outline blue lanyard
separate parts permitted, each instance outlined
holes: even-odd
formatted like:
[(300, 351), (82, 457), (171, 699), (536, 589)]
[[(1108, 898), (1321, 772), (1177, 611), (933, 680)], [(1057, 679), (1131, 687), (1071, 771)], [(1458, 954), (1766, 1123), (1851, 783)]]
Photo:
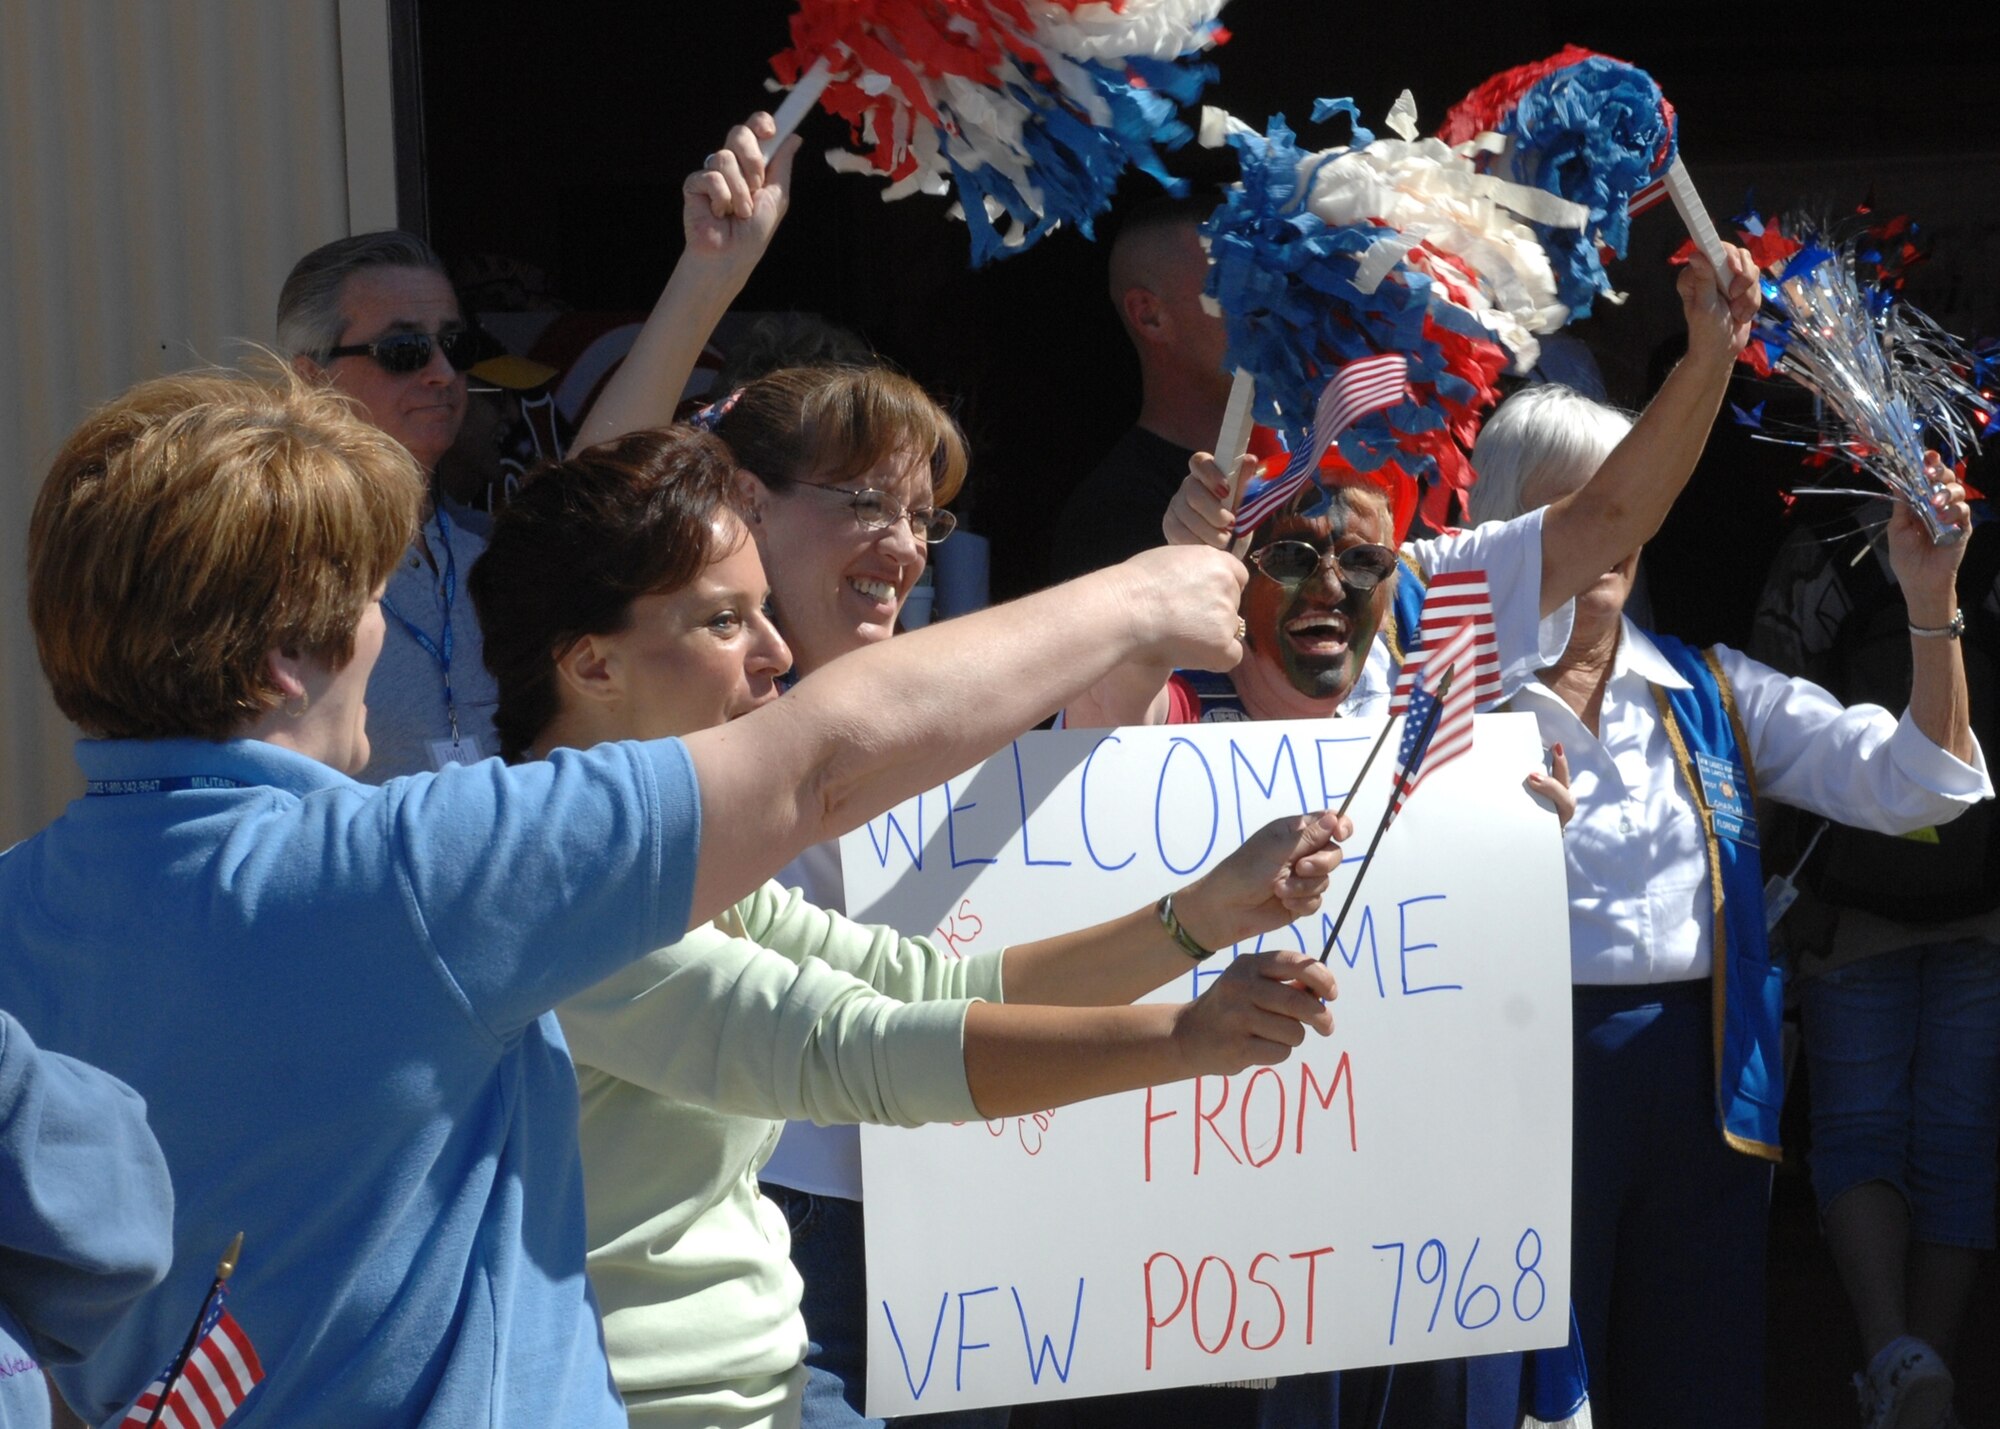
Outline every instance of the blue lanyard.
[(441, 671), (447, 716), (454, 750), (460, 749), (460, 732), (451, 673), (454, 643), (452, 620), (456, 586), (456, 562), (450, 539), (449, 523), (441, 497), (433, 501), (440, 543), (443, 549), (443, 619), (440, 639), (434, 641), (429, 634), (397, 610), (385, 594), (381, 603), (384, 609), (397, 620), (410, 636), (438, 665)]
[(87, 781), (86, 792), (87, 797), (102, 797), (175, 792), (191, 790), (239, 789), (251, 786), (223, 776), (203, 775), (127, 778)]

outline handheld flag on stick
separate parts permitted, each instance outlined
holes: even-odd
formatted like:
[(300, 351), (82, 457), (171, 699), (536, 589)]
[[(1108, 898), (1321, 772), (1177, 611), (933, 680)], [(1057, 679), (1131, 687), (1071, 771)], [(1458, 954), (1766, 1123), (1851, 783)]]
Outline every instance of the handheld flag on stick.
[(265, 1374), (249, 1337), (224, 1307), (227, 1283), (236, 1266), (244, 1237), (239, 1231), (226, 1252), (183, 1347), (128, 1410), (117, 1429), (220, 1429)]
[[(1410, 687), (1404, 712), (1406, 730), (1398, 755), (1397, 782), (1384, 818), (1385, 827), (1395, 819), (1424, 778), (1472, 749), (1476, 626), (1470, 621), (1454, 627), (1441, 643), (1423, 655), (1419, 672)], [(1407, 726), (1415, 720), (1419, 733), (1412, 736)]]
[(1439, 648), (1460, 625), (1469, 625), (1473, 633), (1470, 663), (1461, 667), (1458, 679), (1467, 689), (1473, 707), (1484, 707), (1501, 698), (1497, 637), (1486, 571), (1471, 569), (1443, 573), (1435, 577), (1426, 590), (1418, 620), (1418, 634), (1414, 649), (1397, 675), (1390, 707), (1391, 716), (1405, 712), (1416, 676), (1424, 663), (1415, 656), (1425, 649)]
[(1408, 357), (1398, 351), (1353, 361), (1342, 367), (1321, 393), (1308, 439), (1291, 457), (1277, 477), (1250, 486), (1236, 509), (1234, 533), (1238, 539), (1248, 536), (1265, 519), (1285, 504), (1314, 474), (1331, 443), (1362, 417), (1399, 404), (1409, 398)]
[(1427, 647), (1440, 647), (1462, 626), (1470, 629), (1469, 673), (1462, 677), (1474, 709), (1500, 697), (1496, 636), (1487, 581), (1484, 570), (1466, 570), (1438, 575), (1428, 588), (1419, 617), (1419, 633), (1410, 657), (1398, 674), (1387, 720), (1338, 810), (1344, 817), (1394, 726), (1396, 716), (1407, 716), (1416, 675), (1422, 664), (1421, 651)]
[[(1385, 832), (1424, 778), (1434, 770), (1471, 749), (1473, 704), (1469, 683), (1454, 689), (1454, 672), (1460, 664), (1470, 665), (1476, 633), (1469, 621), (1456, 627), (1442, 643), (1424, 655), (1403, 716), (1403, 735), (1390, 799), (1367, 848), (1363, 863), (1329, 931), (1319, 962), (1326, 963)], [(1440, 743), (1441, 731), (1450, 731)]]

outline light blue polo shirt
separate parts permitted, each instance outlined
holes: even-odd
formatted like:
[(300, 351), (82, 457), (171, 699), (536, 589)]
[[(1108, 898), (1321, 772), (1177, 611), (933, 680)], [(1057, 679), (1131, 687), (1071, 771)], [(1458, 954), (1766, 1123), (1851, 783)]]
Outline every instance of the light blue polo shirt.
[(231, 1425), (624, 1426), (586, 1283), (575, 1077), (551, 1007), (686, 931), (700, 831), (693, 766), (678, 741), (613, 744), (511, 769), (494, 760), (369, 787), (266, 742), (83, 741), (77, 756), (94, 789), (41, 833), (0, 856), (0, 999), (42, 1044), (108, 1069), (144, 1095), (175, 1182), (174, 1269), (85, 1365), (57, 1372), (65, 1397), (93, 1423), (118, 1413), (177, 1351), (232, 1235), (246, 1232), (228, 1306), (255, 1346), (267, 1375)]
[(169, 1266), (173, 1197), (164, 1158), (147, 1124), (145, 1103), (133, 1091), (99, 1069), (36, 1047), (23, 1025), (0, 1009), (0, 1429), (45, 1429), (51, 1422), (49, 1395), (40, 1367), (72, 1364), (92, 1354), (136, 1300), (160, 1281)]

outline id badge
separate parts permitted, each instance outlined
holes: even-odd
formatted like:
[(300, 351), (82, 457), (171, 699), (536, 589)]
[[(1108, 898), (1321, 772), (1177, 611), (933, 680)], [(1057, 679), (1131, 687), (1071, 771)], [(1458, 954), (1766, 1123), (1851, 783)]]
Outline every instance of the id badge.
[(429, 748), (433, 769), (440, 771), (453, 764), (471, 765), (479, 762), (481, 757), (476, 740), (465, 739), (455, 742), (449, 738), (429, 740)]
[(1749, 807), (1747, 778), (1740, 765), (1732, 761), (1705, 753), (1696, 753), (1703, 803), (1710, 812), (1716, 833), (1751, 848), (1758, 848), (1758, 836), (1754, 813)]

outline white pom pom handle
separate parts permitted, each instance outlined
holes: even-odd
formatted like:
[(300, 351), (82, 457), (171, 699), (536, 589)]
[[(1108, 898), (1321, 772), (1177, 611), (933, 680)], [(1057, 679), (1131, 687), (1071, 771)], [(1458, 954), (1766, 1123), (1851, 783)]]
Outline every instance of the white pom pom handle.
[(1724, 245), (1706, 210), (1680, 157), (1676, 156), (1663, 178), (1667, 191), (1697, 247), (1713, 268), (1719, 290), (1727, 291), (1729, 269)]
[[(1234, 374), (1221, 428), (1214, 451), (1215, 460), (1222, 471), (1230, 474), (1229, 508), (1233, 516), (1240, 508), (1245, 485), (1237, 470), (1248, 449), (1255, 392), (1255, 380), (1249, 371), (1238, 367)], [(1247, 546), (1248, 537), (1239, 537), (1230, 548), (1238, 554)]]
[(832, 77), (832, 68), (827, 58), (821, 55), (802, 75), (775, 113), (776, 133), (760, 146), (764, 158), (768, 163), (780, 146), (796, 129), (820, 98)]

